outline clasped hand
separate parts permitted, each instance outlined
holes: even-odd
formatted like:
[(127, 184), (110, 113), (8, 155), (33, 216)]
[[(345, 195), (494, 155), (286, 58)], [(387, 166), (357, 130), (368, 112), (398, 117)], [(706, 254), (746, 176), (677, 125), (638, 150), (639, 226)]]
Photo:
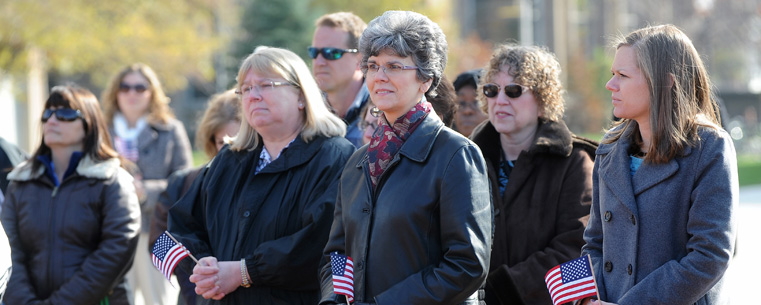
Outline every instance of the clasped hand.
[(196, 285), (195, 292), (199, 295), (206, 299), (221, 300), (223, 297), (237, 289), (242, 281), (240, 270), (240, 262), (236, 261), (226, 261), (218, 262), (216, 258), (209, 256), (200, 259), (194, 268), (193, 273), (190, 277), (190, 281)]

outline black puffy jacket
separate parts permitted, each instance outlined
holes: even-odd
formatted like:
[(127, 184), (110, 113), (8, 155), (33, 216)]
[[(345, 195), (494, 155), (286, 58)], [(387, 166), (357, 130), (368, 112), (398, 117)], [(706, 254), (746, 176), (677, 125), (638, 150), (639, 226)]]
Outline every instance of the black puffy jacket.
[(58, 187), (44, 174), (44, 166), (35, 172), (23, 163), (8, 175), (10, 183), (2, 211), (2, 223), (11, 244), (13, 265), (12, 273), (4, 298), (5, 304), (98, 304), (107, 300), (107, 304), (130, 304), (132, 297), (128, 295), (124, 276), (131, 266), (135, 255), (140, 227), (140, 208), (130, 174), (120, 167), (118, 158), (97, 162), (86, 156), (80, 160), (75, 173), (65, 178)]

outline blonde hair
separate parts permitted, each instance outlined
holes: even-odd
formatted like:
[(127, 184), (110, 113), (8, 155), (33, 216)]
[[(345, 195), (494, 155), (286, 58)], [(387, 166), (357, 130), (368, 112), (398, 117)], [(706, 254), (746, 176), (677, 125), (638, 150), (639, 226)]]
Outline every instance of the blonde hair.
[(149, 84), (148, 89), (151, 93), (148, 112), (148, 121), (152, 123), (157, 123), (166, 124), (170, 118), (174, 118), (174, 114), (169, 106), (170, 100), (166, 95), (156, 73), (147, 65), (140, 63), (134, 63), (124, 68), (112, 77), (102, 95), (101, 100), (106, 122), (108, 126), (112, 126), (114, 114), (119, 111), (117, 99), (121, 82), (126, 75), (133, 73), (137, 73), (145, 77)]
[[(636, 61), (647, 82), (649, 91), (650, 103), (651, 144), (644, 161), (655, 163), (666, 163), (682, 153), (685, 147), (694, 145), (699, 139), (697, 126), (707, 126), (719, 129), (718, 107), (712, 92), (712, 86), (706, 69), (700, 56), (687, 36), (675, 26), (669, 24), (642, 28), (618, 39), (616, 49), (624, 46), (631, 47), (636, 55)], [(639, 126), (635, 120), (624, 119), (613, 123), (613, 127), (602, 143), (614, 143), (629, 129), (638, 130)], [(641, 145), (642, 141), (639, 132), (633, 132), (633, 143)]]
[[(301, 137), (306, 143), (318, 136), (330, 137), (339, 136), (344, 136), (346, 132), (346, 124), (329, 110), (321, 92), (309, 69), (303, 60), (293, 52), (285, 49), (270, 47), (259, 47), (241, 63), (237, 78), (237, 87), (239, 91), (249, 71), (259, 74), (268, 75), (278, 75), (290, 83), (298, 87), (304, 99), (304, 111)], [(232, 151), (253, 150), (259, 145), (259, 136), (257, 132), (249, 123), (241, 124), (241, 128), (238, 134), (233, 140), (230, 147)]]
[(241, 100), (236, 94), (233, 88), (211, 97), (206, 110), (199, 124), (196, 134), (196, 145), (199, 149), (203, 149), (206, 154), (209, 158), (213, 158), (217, 153), (215, 134), (218, 130), (224, 127), (231, 122), (242, 123), (241, 110)]
[(522, 46), (514, 44), (505, 44), (497, 46), (490, 61), (486, 67), (484, 76), (478, 87), (478, 99), (484, 112), (488, 114), (488, 106), (482, 89), (484, 85), (493, 81), (497, 74), (501, 72), (505, 66), (506, 72), (513, 77), (516, 84), (529, 87), (535, 97), (543, 118), (553, 121), (561, 121), (564, 111), (564, 104), (563, 89), (560, 79), (561, 67), (554, 54), (544, 48), (536, 46)]

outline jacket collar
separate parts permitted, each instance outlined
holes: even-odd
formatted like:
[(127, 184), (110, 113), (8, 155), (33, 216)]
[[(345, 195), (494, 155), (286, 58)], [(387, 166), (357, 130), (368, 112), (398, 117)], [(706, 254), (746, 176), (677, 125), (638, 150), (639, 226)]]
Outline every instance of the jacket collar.
[[(650, 188), (676, 174), (679, 169), (679, 165), (675, 158), (664, 164), (657, 164), (643, 163), (633, 177), (630, 173), (630, 161), (629, 151), (632, 144), (630, 140), (633, 134), (637, 130), (632, 126), (626, 129), (618, 140), (612, 143), (601, 143), (596, 152), (597, 155), (607, 155), (607, 157), (599, 159), (599, 176), (600, 181), (608, 181), (605, 184), (609, 190), (621, 202), (635, 214), (637, 210), (635, 197)], [(683, 153), (688, 154), (692, 151), (688, 146)], [(608, 138), (610, 133), (604, 137)], [(624, 128), (621, 126), (613, 129), (620, 128)]]
[[(321, 148), (326, 138), (322, 136), (316, 136), (308, 143), (304, 141), (300, 133), (288, 146), (281, 154), (278, 158), (274, 160), (261, 170), (259, 173), (269, 173), (285, 171), (297, 166), (299, 166), (311, 160), (318, 152)], [(260, 136), (259, 140), (259, 144), (253, 153), (258, 162), (259, 155), (264, 145)], [(241, 157), (245, 157), (250, 151), (245, 151)]]
[(398, 153), (416, 162), (422, 162), (426, 160), (440, 131), (444, 127), (443, 123), (438, 116), (432, 110), (420, 124), (404, 143)]
[[(118, 158), (112, 158), (104, 161), (96, 162), (88, 155), (85, 155), (80, 161), (76, 169), (77, 174), (88, 178), (99, 179), (108, 179), (116, 175), (121, 163)], [(17, 181), (29, 181), (37, 179), (44, 175), (45, 167), (43, 166), (39, 167), (36, 171), (32, 172), (31, 160), (27, 160), (15, 168), (8, 175), (8, 180)]]
[[(563, 121), (556, 122), (543, 119), (539, 119), (537, 130), (533, 144), (529, 148), (527, 152), (530, 155), (541, 154), (543, 153), (564, 156), (569, 156), (572, 151), (572, 143), (573, 139), (570, 131)], [(498, 161), (500, 158), (500, 135), (490, 121), (486, 120), (474, 129), (471, 139), (481, 148), (485, 157), (492, 161)]]

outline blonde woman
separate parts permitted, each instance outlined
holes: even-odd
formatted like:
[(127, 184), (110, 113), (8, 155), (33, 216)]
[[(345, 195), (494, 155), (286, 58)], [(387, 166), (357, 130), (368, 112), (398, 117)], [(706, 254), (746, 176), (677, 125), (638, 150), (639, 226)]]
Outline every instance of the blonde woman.
[[(175, 171), (191, 167), (192, 161), (190, 144), (183, 124), (175, 119), (169, 106), (169, 99), (165, 94), (156, 74), (148, 65), (137, 63), (125, 67), (113, 76), (102, 96), (102, 103), (106, 122), (111, 133), (114, 147), (119, 154), (138, 165), (130, 169), (135, 179), (135, 185), (141, 205), (142, 219), (142, 229), (139, 249), (149, 248), (148, 239), (150, 220), (160, 193), (164, 191), (167, 185), (167, 178)], [(144, 251), (138, 251), (135, 261), (135, 265), (128, 274), (128, 279), (143, 296), (145, 304), (156, 304), (170, 302), (169, 294), (170, 284), (152, 264), (150, 254)]]
[(195, 291), (204, 298), (201, 304), (316, 304), (319, 297), (319, 284), (316, 274), (322, 248), (327, 240), (337, 193), (337, 182), (344, 164), (354, 150), (354, 146), (344, 138), (346, 127), (342, 120), (329, 111), (307, 66), (295, 53), (284, 49), (260, 47), (244, 60), (238, 74), (238, 91), (242, 100), (244, 122), (230, 146), (223, 148), (213, 161), (200, 173), (190, 190), (169, 212), (169, 229), (200, 261), (193, 269), (187, 259), (182, 266), (192, 273), (190, 280), (197, 285)]

